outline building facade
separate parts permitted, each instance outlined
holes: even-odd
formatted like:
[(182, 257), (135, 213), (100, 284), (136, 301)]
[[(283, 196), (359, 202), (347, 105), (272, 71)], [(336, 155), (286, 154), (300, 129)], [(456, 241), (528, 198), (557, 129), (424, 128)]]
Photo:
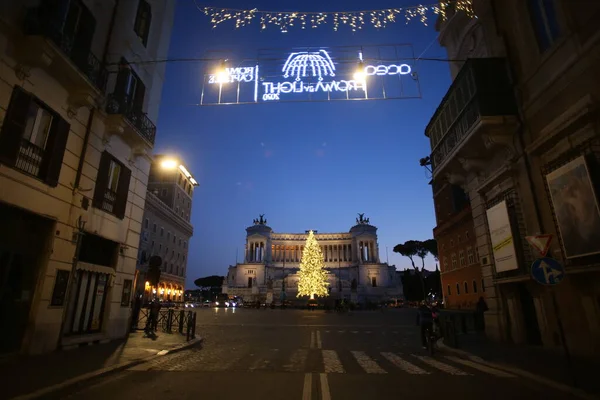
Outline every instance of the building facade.
[[(600, 3), (568, 0), (518, 1), (481, 0), (474, 2), (477, 19), (458, 13), (440, 26), (440, 40), (453, 60), (468, 59), (453, 66), (454, 81), (427, 129), (432, 149), (431, 158), (434, 181), (445, 181), (462, 186), (469, 195), (487, 302), (490, 309), (486, 314), (486, 333), (494, 339), (559, 348), (566, 345), (572, 353), (589, 356), (600, 354), (600, 214), (598, 210), (598, 163), (600, 138), (600, 118), (598, 113), (600, 52), (600, 33), (595, 22), (600, 14)], [(531, 264), (540, 255), (527, 243), (526, 236), (552, 233), (553, 237), (548, 254), (564, 267), (567, 277), (555, 286), (543, 285), (532, 279)], [(564, 340), (560, 331), (559, 320), (564, 328)]]
[[(240, 296), (246, 301), (265, 301), (269, 303), (282, 300), (293, 301), (300, 301), (297, 297), (298, 274), (304, 245), (309, 233), (276, 233), (267, 225), (267, 221), (262, 216), (246, 229), (247, 235), (244, 262), (229, 267), (223, 291), (231, 296)], [(321, 247), (328, 276), (331, 297), (362, 303), (369, 301), (374, 302), (397, 298), (401, 297), (402, 288), (394, 266), (380, 262), (377, 238), (377, 228), (361, 216), (349, 232), (337, 233), (315, 233), (315, 237)]]
[(468, 196), (460, 186), (444, 182), (440, 185), (433, 184), (437, 225), (434, 229), (433, 233), (438, 245), (438, 258), (440, 262), (441, 282), (445, 308), (453, 309), (474, 309), (479, 297), (483, 296), (485, 288), (482, 278), (472, 216)]
[[(156, 155), (151, 166), (139, 248), (139, 258), (138, 269), (140, 273), (137, 283), (137, 291), (146, 301), (152, 298), (154, 293), (161, 301), (176, 302), (182, 302), (187, 268), (187, 259), (190, 239), (193, 234), (193, 228), (190, 222), (194, 187), (198, 184), (186, 167), (177, 159), (162, 155)], [(144, 275), (147, 270), (147, 262), (151, 256), (160, 256), (162, 260), (160, 282), (156, 288), (151, 287)]]
[(157, 116), (165, 67), (160, 65), (144, 66), (128, 65), (128, 61), (166, 57), (172, 24), (174, 1), (125, 1), (1, 1), (0, 6), (0, 217), (3, 223), (0, 251), (0, 296), (4, 320), (0, 352), (40, 353), (85, 342), (109, 340), (126, 336), (141, 224)]

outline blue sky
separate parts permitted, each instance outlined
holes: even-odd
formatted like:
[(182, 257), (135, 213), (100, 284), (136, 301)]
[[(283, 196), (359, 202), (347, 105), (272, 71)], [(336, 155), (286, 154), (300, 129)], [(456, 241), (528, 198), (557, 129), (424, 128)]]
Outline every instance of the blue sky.
[[(194, 194), (192, 217), (195, 233), (190, 242), (186, 287), (193, 287), (193, 279), (214, 274), (225, 275), (228, 266), (236, 262), (236, 248), (241, 262), (245, 240), (245, 230), (259, 214), (264, 214), (275, 232), (302, 232), (310, 228), (324, 232), (347, 232), (354, 223), (358, 213), (364, 213), (378, 229), (381, 260), (385, 262), (388, 246), (389, 262), (399, 269), (411, 266), (409, 260), (392, 252), (393, 246), (410, 239), (424, 240), (432, 237), (435, 220), (431, 190), (425, 170), (419, 166), (419, 159), (429, 154), (429, 143), (424, 134), (424, 129), (450, 84), (449, 66), (446, 62), (420, 61), (414, 65), (419, 75), (422, 99), (259, 104), (255, 105), (193, 106), (199, 102), (203, 75), (209, 66), (199, 62), (169, 63), (161, 103), (155, 152), (176, 154), (183, 158), (200, 184)], [(411, 43), (416, 55), (429, 58), (447, 58), (446, 53), (437, 43), (433, 19), (426, 27), (416, 20), (407, 25), (402, 20), (381, 30), (367, 28), (355, 33), (342, 27), (336, 32), (328, 25), (306, 30), (294, 29), (282, 34), (274, 25), (261, 32), (257, 23), (236, 30), (232, 24), (224, 23), (213, 29), (207, 16), (197, 10), (192, 0), (178, 0), (169, 58), (205, 57), (207, 51), (227, 49), (235, 54), (253, 54), (260, 48), (311, 46), (328, 46)], [(320, 2), (291, 2), (284, 9), (305, 11), (365, 10), (365, 2), (333, 0), (323, 6)], [(281, 10), (280, 2), (273, 0), (242, 1), (229, 0), (209, 4), (243, 9)], [(378, 0), (367, 3), (374, 9), (415, 5), (414, 0)], [(435, 262), (430, 257), (425, 264), (428, 269), (435, 269)]]

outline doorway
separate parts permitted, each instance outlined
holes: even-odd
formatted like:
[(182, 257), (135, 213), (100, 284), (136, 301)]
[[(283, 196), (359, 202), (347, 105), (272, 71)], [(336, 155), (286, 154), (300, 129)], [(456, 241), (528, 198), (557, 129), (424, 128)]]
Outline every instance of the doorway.
[(18, 352), (21, 348), (22, 343), (29, 324), (29, 316), (39, 274), (40, 266), (43, 261), (44, 249), (50, 236), (54, 222), (22, 210), (4, 205), (0, 205), (0, 219), (4, 228), (0, 232), (0, 320), (3, 321), (3, 326), (0, 330), (0, 353)]
[(542, 345), (542, 340), (534, 300), (525, 284), (517, 284), (517, 295), (521, 305), (523, 321), (525, 330), (525, 336), (527, 344), (534, 345)]

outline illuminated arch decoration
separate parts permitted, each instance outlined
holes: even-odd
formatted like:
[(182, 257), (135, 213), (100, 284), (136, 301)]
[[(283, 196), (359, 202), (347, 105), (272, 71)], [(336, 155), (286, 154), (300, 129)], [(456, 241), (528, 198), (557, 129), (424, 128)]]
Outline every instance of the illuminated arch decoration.
[(256, 19), (260, 19), (260, 29), (264, 31), (270, 24), (278, 27), (282, 33), (286, 33), (289, 29), (294, 27), (302, 29), (319, 27), (326, 24), (332, 27), (335, 32), (342, 26), (350, 28), (354, 32), (361, 29), (368, 24), (377, 29), (384, 28), (389, 24), (397, 22), (403, 18), (407, 24), (416, 18), (423, 24), (427, 25), (430, 18), (439, 16), (442, 20), (446, 20), (453, 11), (460, 11), (471, 17), (475, 16), (471, 0), (452, 0), (442, 1), (427, 5), (416, 5), (397, 8), (355, 11), (319, 12), (266, 11), (255, 9), (238, 9), (208, 6), (203, 8), (198, 4), (198, 0), (194, 0), (198, 9), (211, 18), (213, 29), (224, 22), (234, 22), (236, 29), (247, 26)]
[(212, 65), (204, 76), (200, 105), (260, 104), (269, 102), (363, 100), (420, 98), (421, 94), (417, 72), (414, 66), (415, 57), (412, 46), (407, 44), (377, 46), (346, 46), (335, 48), (310, 48), (285, 51), (278, 49), (260, 49), (257, 58), (252, 60), (232, 61), (233, 57), (225, 56), (223, 61), (218, 65)]
[(335, 66), (327, 51), (321, 49), (317, 52), (306, 52), (291, 53), (285, 63), (282, 69), (284, 79), (296, 75), (295, 81), (300, 81), (302, 77), (307, 77), (307, 68), (313, 77), (317, 77), (319, 81), (323, 81), (323, 76), (335, 76)]

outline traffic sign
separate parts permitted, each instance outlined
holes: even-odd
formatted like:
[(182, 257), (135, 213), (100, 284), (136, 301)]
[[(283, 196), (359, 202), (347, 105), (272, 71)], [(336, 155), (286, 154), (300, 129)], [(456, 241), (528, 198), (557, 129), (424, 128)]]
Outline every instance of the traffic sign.
[(564, 268), (557, 260), (548, 257), (544, 257), (535, 260), (531, 267), (531, 274), (534, 280), (545, 285), (555, 285), (560, 283), (565, 278), (565, 272)]
[(545, 257), (549, 249), (550, 245), (553, 235), (551, 234), (542, 234), (540, 235), (530, 236), (526, 236), (526, 239), (532, 247), (534, 247), (539, 253), (541, 257)]

